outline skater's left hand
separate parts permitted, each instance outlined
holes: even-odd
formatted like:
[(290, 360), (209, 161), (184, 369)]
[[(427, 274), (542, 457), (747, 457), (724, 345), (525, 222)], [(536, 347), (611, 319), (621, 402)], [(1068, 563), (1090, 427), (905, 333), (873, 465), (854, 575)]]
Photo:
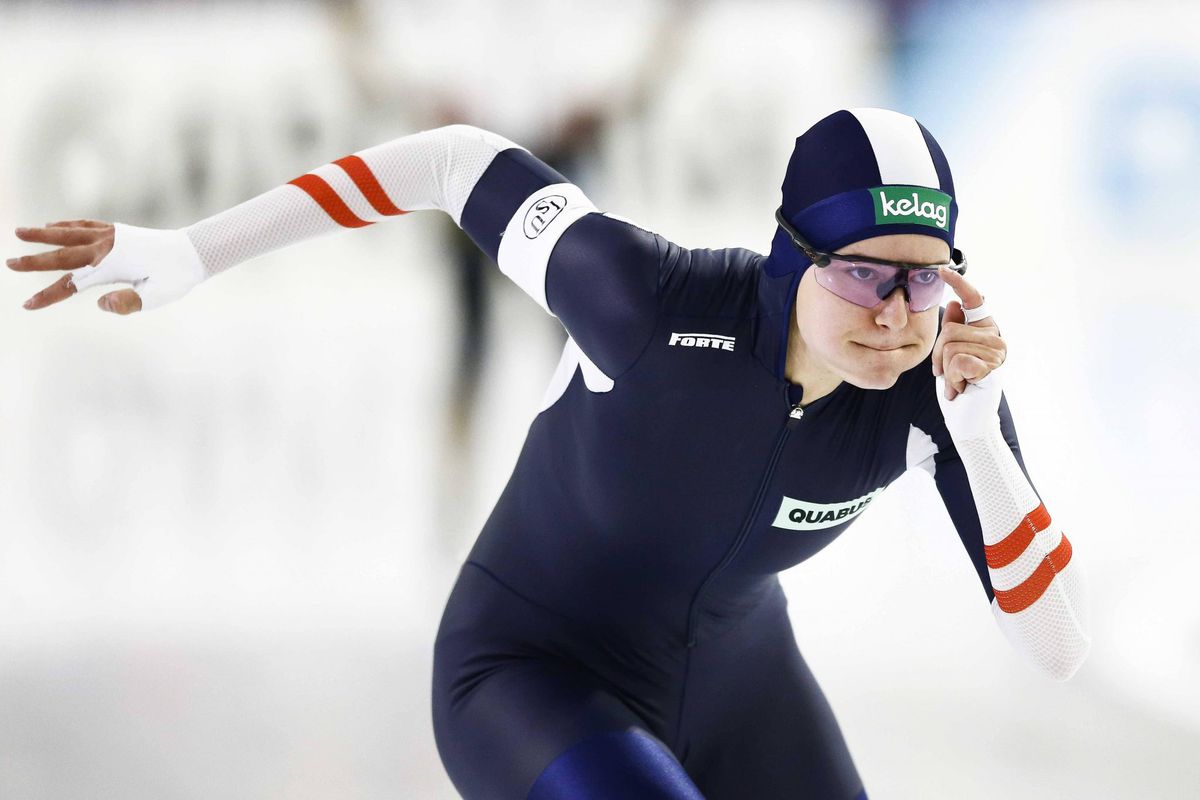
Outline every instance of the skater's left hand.
[(942, 327), (932, 352), (933, 375), (945, 377), (945, 399), (950, 400), (964, 392), (968, 383), (978, 383), (1005, 361), (1007, 349), (993, 317), (989, 316), (971, 323), (965, 323), (964, 307), (970, 309), (977, 308), (983, 301), (983, 297), (962, 275), (947, 267), (942, 267), (939, 274), (960, 298), (948, 302), (942, 321)]

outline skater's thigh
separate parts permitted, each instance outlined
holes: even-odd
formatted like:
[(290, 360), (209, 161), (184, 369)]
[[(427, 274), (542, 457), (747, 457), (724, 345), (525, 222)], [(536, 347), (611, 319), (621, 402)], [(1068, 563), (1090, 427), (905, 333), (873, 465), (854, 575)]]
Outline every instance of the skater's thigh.
[(565, 664), (524, 660), (494, 665), (486, 675), (448, 689), (448, 696), (435, 703), (435, 735), (443, 763), (460, 793), (468, 800), (483, 798), (553, 800), (560, 798), (627, 798), (653, 800), (696, 800), (701, 797), (683, 769), (658, 738), (649, 733), (635, 713), (614, 696), (593, 683), (586, 674)]
[(861, 800), (866, 794), (833, 710), (799, 650), (782, 601), (762, 606), (738, 631), (706, 648), (697, 648), (689, 677), (683, 739), (689, 744), (683, 761), (708, 800), (737, 800), (743, 797), (836, 800)]

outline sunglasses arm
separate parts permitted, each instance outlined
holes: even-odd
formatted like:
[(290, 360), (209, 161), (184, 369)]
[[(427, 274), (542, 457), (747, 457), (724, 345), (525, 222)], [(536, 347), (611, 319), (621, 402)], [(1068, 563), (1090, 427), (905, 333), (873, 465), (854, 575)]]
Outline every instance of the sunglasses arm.
[[(775, 211), (775, 219), (779, 225), (789, 236), (794, 246), (801, 251), (818, 267), (826, 267), (830, 264), (833, 254), (817, 250), (805, 240), (784, 216), (782, 206)], [(967, 263), (962, 251), (957, 248), (952, 248), (951, 262), (953, 269), (961, 275), (965, 274), (967, 267)], [(892, 266), (899, 266), (896, 262), (892, 262), (885, 259), (877, 259), (859, 255), (855, 260)], [(905, 269), (929, 269), (931, 265), (918, 265), (914, 264), (901, 267)]]

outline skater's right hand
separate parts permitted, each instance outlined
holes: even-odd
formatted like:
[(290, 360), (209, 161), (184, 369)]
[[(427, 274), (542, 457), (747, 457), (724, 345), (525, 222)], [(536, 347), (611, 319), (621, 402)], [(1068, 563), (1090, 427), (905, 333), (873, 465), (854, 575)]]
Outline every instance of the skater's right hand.
[[(16, 271), (43, 271), (73, 269), (97, 263), (112, 250), (114, 239), (114, 225), (94, 220), (55, 221), (44, 227), (16, 228), (16, 236), (23, 241), (61, 246), (57, 249), (37, 254), (7, 259), (7, 266)], [(24, 307), (31, 310), (40, 309), (65, 299), (78, 291), (71, 274), (67, 274), (26, 301)], [(102, 301), (124, 292), (116, 292), (101, 298)], [(117, 299), (123, 303), (129, 301), (123, 297)], [(102, 302), (101, 308), (108, 308)]]
[(181, 297), (207, 276), (204, 268), (186, 233), (181, 230), (160, 230), (94, 220), (74, 220), (54, 223), (42, 228), (17, 228), (16, 235), (24, 241), (61, 245), (58, 250), (7, 260), (8, 266), (16, 271), (72, 270), (68, 274), (32, 297), (24, 306), (29, 309), (45, 308), (93, 285), (128, 283), (134, 288), (107, 293), (98, 299), (100, 309), (123, 315), (158, 307)]

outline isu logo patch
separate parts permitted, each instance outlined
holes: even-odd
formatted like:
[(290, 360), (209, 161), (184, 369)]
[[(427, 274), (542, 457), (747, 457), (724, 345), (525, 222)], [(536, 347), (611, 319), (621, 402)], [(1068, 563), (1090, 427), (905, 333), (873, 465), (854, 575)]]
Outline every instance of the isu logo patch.
[(675, 346), (694, 347), (720, 349), (728, 351), (734, 351), (735, 337), (716, 334), (698, 333), (680, 333), (672, 332), (668, 345)]
[(793, 530), (817, 530), (836, 526), (857, 516), (886, 488), (881, 487), (855, 500), (827, 504), (813, 503), (784, 496), (772, 526)]
[(524, 235), (529, 239), (535, 239), (543, 232), (565, 207), (567, 202), (565, 196), (554, 194), (540, 198), (534, 202), (526, 214), (523, 223)]

